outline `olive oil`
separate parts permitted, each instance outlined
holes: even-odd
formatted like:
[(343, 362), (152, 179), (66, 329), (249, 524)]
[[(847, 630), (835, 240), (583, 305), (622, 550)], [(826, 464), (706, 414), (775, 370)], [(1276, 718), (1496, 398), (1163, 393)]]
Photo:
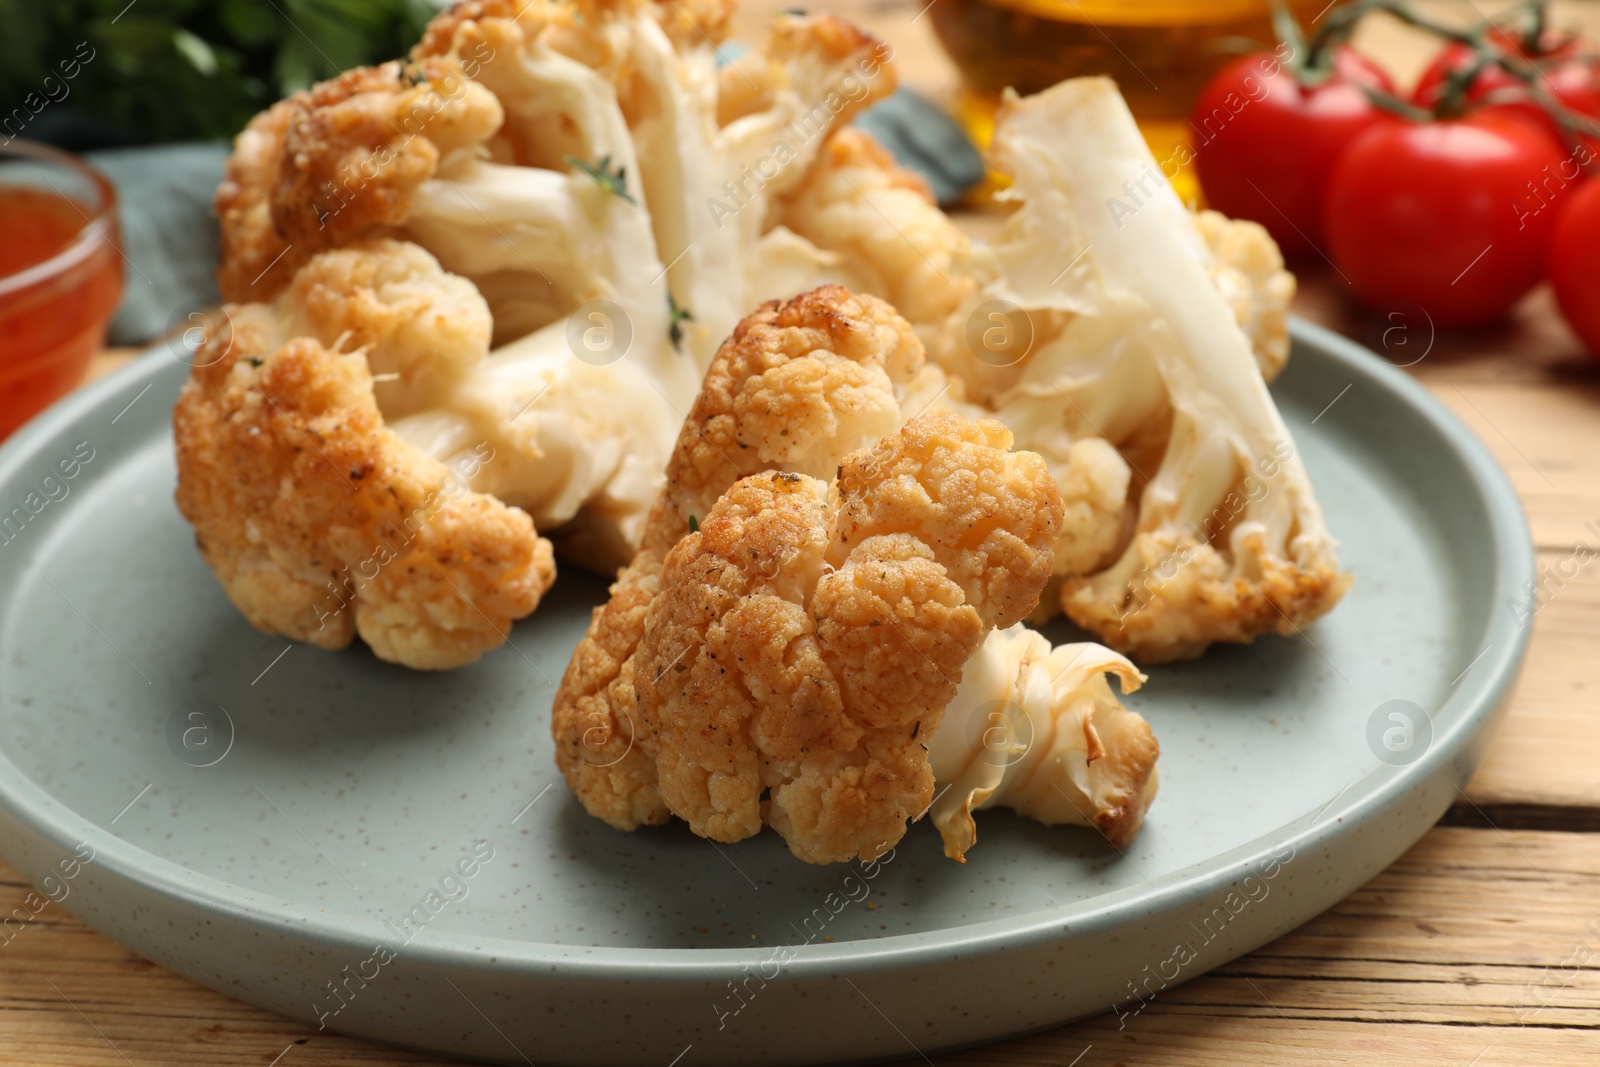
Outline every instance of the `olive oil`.
[[(1158, 158), (1166, 158), (1188, 140), (1187, 117), (1206, 80), (1238, 54), (1275, 47), (1270, 0), (938, 0), (927, 11), (938, 36), (962, 74), (966, 88), (957, 105), (958, 118), (981, 149), (987, 145), (1000, 92), (1009, 85), (1026, 96), (1067, 78), (1095, 74), (1111, 76), (1117, 83)], [(1288, 0), (1287, 6), (1307, 31), (1335, 4), (1325, 0)], [(1192, 177), (1185, 171), (1173, 183), (1188, 200), (1197, 195)]]

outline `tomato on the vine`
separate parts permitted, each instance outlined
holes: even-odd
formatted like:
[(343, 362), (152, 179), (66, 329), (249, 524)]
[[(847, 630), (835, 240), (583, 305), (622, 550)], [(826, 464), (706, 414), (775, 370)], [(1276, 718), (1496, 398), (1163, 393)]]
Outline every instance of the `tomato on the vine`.
[(1504, 314), (1543, 278), (1549, 237), (1569, 181), (1557, 187), (1547, 200), (1538, 194), (1568, 161), (1566, 151), (1545, 130), (1494, 109), (1453, 120), (1385, 124), (1369, 131), (1349, 147), (1330, 177), (1324, 219), (1330, 257), (1363, 301), (1377, 306), (1400, 300), (1420, 305), (1438, 327), (1468, 326), (1489, 321)]
[[(1538, 48), (1500, 28), (1489, 33), (1488, 41), (1507, 53), (1537, 64), (1541, 84), (1558, 103), (1581, 116), (1600, 120), (1600, 57), (1583, 39), (1550, 32), (1545, 33)], [(1502, 108), (1542, 125), (1564, 141), (1566, 137), (1563, 127), (1542, 108), (1523, 81), (1500, 65), (1488, 62), (1472, 77), (1463, 94), (1463, 104)], [(1459, 41), (1447, 45), (1422, 74), (1412, 95), (1412, 102), (1431, 111), (1443, 101), (1451, 77), (1469, 71), (1479, 58), (1479, 51)], [(1600, 155), (1600, 139), (1585, 136), (1584, 140), (1593, 154)]]
[[(1586, 50), (1580, 38), (1549, 30), (1542, 32), (1537, 44), (1503, 27), (1496, 27), (1485, 34), (1485, 41), (1505, 53), (1531, 62), (1547, 64), (1577, 58)], [(1452, 41), (1443, 48), (1420, 76), (1412, 95), (1413, 103), (1430, 110), (1440, 102), (1449, 78), (1465, 71), (1478, 61), (1479, 50), (1460, 41)], [(1488, 63), (1483, 66), (1467, 88), (1467, 100), (1475, 103), (1496, 90), (1523, 88), (1524, 82), (1498, 64)]]
[(1322, 207), (1328, 175), (1341, 154), (1356, 138), (1375, 126), (1398, 120), (1372, 103), (1365, 90), (1395, 91), (1386, 73), (1346, 45), (1335, 49), (1326, 68), (1302, 84), (1301, 76), (1270, 54), (1248, 55), (1223, 68), (1206, 86), (1196, 103), (1190, 122), (1199, 182), (1209, 205), (1229, 216), (1262, 223), (1287, 255), (1311, 251), (1322, 242)]
[(1592, 182), (1575, 192), (1559, 214), (1549, 250), (1549, 273), (1558, 303), (1565, 318), (1593, 354), (1600, 358), (1600, 183)]

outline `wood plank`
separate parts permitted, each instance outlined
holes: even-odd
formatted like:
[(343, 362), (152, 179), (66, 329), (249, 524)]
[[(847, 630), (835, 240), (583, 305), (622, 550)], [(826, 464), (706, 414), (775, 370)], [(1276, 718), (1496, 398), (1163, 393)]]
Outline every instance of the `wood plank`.
[(1067, 1064), (1087, 1048), (1077, 1067), (1137, 1064), (1141, 1067), (1305, 1067), (1308, 1063), (1391, 1067), (1400, 1058), (1416, 1067), (1593, 1064), (1600, 1041), (1600, 835), (1438, 828), (1382, 875), (1325, 914), (1257, 952), (1184, 986), (1161, 992), (1136, 1014), (1110, 1015), (1024, 1039), (937, 1058), (945, 1064)]

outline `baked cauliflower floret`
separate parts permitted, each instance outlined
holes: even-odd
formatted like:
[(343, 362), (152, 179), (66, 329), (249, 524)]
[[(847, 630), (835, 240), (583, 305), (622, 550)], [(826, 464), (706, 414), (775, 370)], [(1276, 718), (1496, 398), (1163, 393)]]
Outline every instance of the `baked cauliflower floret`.
[[(974, 299), (992, 301), (997, 329), (1032, 331), (1032, 345), (995, 353), (938, 351), (946, 371), (963, 377), (970, 393), (1050, 463), (1072, 516), (1057, 557), (1061, 608), (1077, 623), (1142, 663), (1194, 657), (1215, 641), (1246, 642), (1267, 631), (1292, 634), (1334, 606), (1348, 585), (1307, 473), (1263, 380), (1258, 363), (1282, 363), (1281, 303), (1290, 290), (1270, 242), (1255, 231), (1187, 211), (1164, 181), (1114, 85), (1105, 79), (1076, 79), (1026, 99), (1008, 98), (998, 115), (993, 160), (1014, 182), (1005, 194), (1021, 204), (978, 260), (984, 286)], [(1244, 309), (1225, 292), (1240, 282), (1269, 295)], [(1136, 208), (1128, 204), (1129, 189), (1141, 192)]]
[(495, 96), (467, 80), (454, 59), (431, 58), (415, 63), (396, 61), (354, 70), (288, 98), (257, 116), (237, 138), (214, 203), (221, 225), (221, 261), (217, 277), (223, 298), (237, 302), (271, 299), (312, 255), (406, 219), (414, 190), (433, 174), (444, 156), (483, 144), (501, 124), (503, 113)]
[(847, 127), (832, 134), (802, 183), (779, 204), (778, 221), (820, 248), (839, 255), (839, 272), (858, 290), (875, 293), (890, 301), (925, 336), (944, 327), (973, 289), (972, 279), (958, 267), (969, 242), (938, 206), (922, 177), (895, 164), (893, 159), (867, 132)]
[(763, 306), (746, 318), (719, 350), (667, 462), (665, 485), (649, 515), (637, 555), (619, 575), (607, 604), (597, 609), (562, 681), (551, 711), (558, 762), (572, 790), (594, 815), (623, 830), (665, 821), (669, 814), (655, 786), (655, 769), (636, 709), (633, 657), (642, 634), (645, 610), (658, 591), (661, 564), (669, 551), (740, 477), (775, 468), (829, 476), (847, 454), (898, 428), (897, 392), (922, 364), (923, 353), (908, 324), (883, 302), (833, 286)]
[(1213, 256), (1209, 273), (1231, 310), (1238, 325), (1249, 340), (1263, 378), (1270, 383), (1281, 372), (1289, 357), (1288, 313), (1297, 288), (1294, 276), (1286, 270), (1281, 252), (1263, 226), (1250, 220), (1231, 220), (1217, 211), (1203, 210), (1194, 215), (1194, 225)]
[(490, 330), (483, 302), (418, 249), (397, 242), (379, 241), (323, 254), (308, 263), (274, 304), (229, 305), (226, 323), (208, 336), (174, 412), (180, 510), (194, 527), (200, 551), (237, 607), (258, 628), (330, 649), (343, 648), (358, 633), (380, 658), (425, 670), (465, 665), (504, 642), (511, 622), (531, 612), (555, 576), (551, 550), (526, 514), (466, 488), (478, 465), (494, 462), (486, 447), (452, 469), (409, 446), (385, 427), (368, 363), (415, 370), (432, 355), (445, 363), (444, 376), (482, 356)]
[(364, 350), (380, 410), (390, 420), (424, 408), (461, 383), (488, 352), (491, 325), (484, 301), (468, 280), (443, 272), (435, 259), (413, 243), (378, 238), (318, 255), (292, 277), (289, 295), (276, 303), (281, 317), (279, 332), (285, 336), (308, 336), (345, 351)]
[[(949, 690), (944, 671), (967, 670), (930, 637), (920, 643), (930, 669), (907, 678), (887, 659), (908, 646), (884, 643), (883, 601), (885, 580), (902, 592), (916, 574), (949, 595), (920, 602), (918, 610), (959, 627), (974, 616), (1004, 624), (1030, 608), (1051, 564), (1033, 542), (1059, 515), (1050, 499), (1048, 515), (1026, 500), (1054, 497), (1035, 456), (1025, 460), (1032, 491), (1010, 500), (978, 496), (1005, 483), (998, 427), (945, 416), (988, 444), (965, 453), (919, 450), (925, 424), (853, 455), (847, 453), (898, 426), (909, 393), (928, 369), (908, 323), (879, 301), (827, 287), (752, 314), (723, 346), (681, 434), (641, 549), (593, 617), (555, 697), (552, 727), (559, 767), (588, 811), (622, 830), (665, 821), (672, 813), (657, 784), (661, 739), (640, 704), (663, 672), (644, 667), (639, 647), (662, 588), (662, 560), (693, 529), (711, 537), (744, 580), (785, 578), (784, 590), (815, 581), (811, 616), (826, 605), (827, 638), (836, 662), (826, 720), (793, 719), (790, 731), (820, 730), (855, 736), (840, 717), (848, 705), (861, 732), (853, 756), (790, 765), (796, 775), (777, 814), (796, 836), (875, 834), (881, 822), (899, 836), (906, 784), (922, 780), (920, 757), (887, 722), (907, 702), (926, 703), (933, 712)], [(1157, 750), (1142, 719), (1100, 698), (1089, 672), (1120, 657), (1091, 645), (1070, 672), (1050, 671), (1061, 687), (1052, 700), (1030, 699), (1040, 738), (1071, 737), (1028, 766), (1028, 783), (1010, 773), (1000, 799), (969, 789), (963, 812), (1004, 803), (1051, 821), (1098, 825), (1120, 844), (1133, 836), (1154, 789), (1149, 783)], [(929, 716), (911, 731), (959, 777), (991, 735), (975, 718), (979, 692), (990, 691), (989, 705), (1037, 687), (1029, 671), (1046, 657), (1012, 630), (992, 632), (966, 662), (978, 671), (977, 690), (964, 682), (943, 723)], [(884, 529), (937, 540), (941, 525), (957, 532), (957, 560), (937, 567)], [(973, 841), (947, 801), (939, 809), (947, 851), (958, 858)], [(711, 818), (720, 833), (773, 821), (770, 804), (763, 814), (742, 806)], [(705, 800), (724, 793), (690, 763), (681, 766), (687, 790)], [(1048, 784), (1089, 814), (1077, 820), (1037, 793)], [(850, 552), (859, 552), (850, 583), (820, 576)], [(765, 633), (757, 616), (740, 635), (717, 631), (731, 648)], [(820, 549), (813, 511), (832, 514), (828, 549)], [(802, 626), (789, 598), (769, 603), (774, 617)], [(807, 473), (834, 474), (839, 491), (827, 498)], [(739, 533), (705, 525), (720, 507)], [(780, 664), (800, 701), (811, 699)], [(779, 516), (761, 512), (767, 502), (789, 508)], [(880, 819), (866, 810), (880, 799), (886, 806)], [(717, 588), (718, 603), (733, 605), (729, 590)], [(782, 477), (766, 481), (747, 476), (763, 470)], [(810, 544), (812, 558), (786, 546)], [(928, 508), (939, 509), (940, 524), (927, 519)], [(935, 483), (959, 492), (930, 494)], [(696, 580), (709, 585), (713, 565)], [(866, 779), (852, 768), (875, 767)]]
[(972, 811), (1001, 806), (1049, 825), (1067, 824), (1094, 827), (1119, 849), (1132, 841), (1156, 792), (1159, 746), (1146, 720), (1121, 705), (1106, 679), (1117, 677), (1125, 694), (1137, 690), (1146, 678), (1127, 659), (1096, 644), (1069, 644), (1053, 648), (1040, 633), (1019, 625), (991, 634), (964, 669), (963, 678), (930, 745), (930, 762), (941, 788), (930, 815), (944, 839), (946, 854), (959, 861), (977, 839)]
[(549, 26), (552, 42), (574, 57), (593, 53), (596, 48), (594, 27), (619, 12), (646, 11), (659, 21), (672, 40), (680, 48), (719, 43), (726, 37), (727, 24), (736, 6), (733, 0), (585, 0), (571, 4), (556, 0), (460, 0), (431, 19), (413, 53), (419, 56), (448, 53), (455, 41), (458, 26), (491, 18), (513, 19), (541, 29)]
[(942, 415), (923, 415), (877, 445), (846, 457), (833, 486), (797, 473), (773, 472), (738, 481), (667, 557), (637, 655), (634, 686), (655, 747), (659, 787), (666, 805), (704, 837), (736, 842), (770, 823), (803, 860), (819, 863), (880, 856), (933, 801), (933, 777), (920, 731), (935, 731), (966, 663), (992, 626), (1014, 623), (1032, 609), (1046, 578), (1061, 512), (1052, 481), (1036, 455), (1009, 453), (1010, 435), (1000, 424)]

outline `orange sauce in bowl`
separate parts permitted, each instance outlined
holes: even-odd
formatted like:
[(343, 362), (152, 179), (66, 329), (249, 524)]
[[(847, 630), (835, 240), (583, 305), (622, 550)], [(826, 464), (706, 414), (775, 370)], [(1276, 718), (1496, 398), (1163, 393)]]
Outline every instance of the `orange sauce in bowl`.
[(124, 276), (113, 223), (106, 218), (95, 221), (94, 210), (51, 191), (22, 186), (0, 186), (0, 439), (8, 435), (38, 411), (79, 384), (94, 353), (102, 346), (107, 326), (120, 297)]

